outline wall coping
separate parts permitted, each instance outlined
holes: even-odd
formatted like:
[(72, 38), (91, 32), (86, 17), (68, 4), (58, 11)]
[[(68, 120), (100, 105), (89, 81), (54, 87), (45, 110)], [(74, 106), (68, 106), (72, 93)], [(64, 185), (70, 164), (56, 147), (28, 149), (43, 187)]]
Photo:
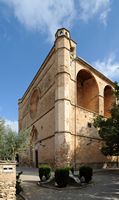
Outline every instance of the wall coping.
[(16, 165), (17, 164), (16, 161), (8, 161), (0, 160), (0, 165), (4, 165), (2, 164), (9, 165)]

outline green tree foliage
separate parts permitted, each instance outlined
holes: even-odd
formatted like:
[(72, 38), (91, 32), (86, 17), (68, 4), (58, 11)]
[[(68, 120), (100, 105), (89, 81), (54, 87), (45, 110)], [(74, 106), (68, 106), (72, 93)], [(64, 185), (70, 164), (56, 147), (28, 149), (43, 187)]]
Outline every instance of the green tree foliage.
[[(102, 116), (97, 116), (94, 120), (94, 125), (97, 129), (98, 127), (100, 137), (104, 140), (104, 142), (101, 150), (104, 155), (108, 155), (112, 156), (112, 155), (116, 156), (119, 155), (119, 104), (117, 103), (118, 104), (114, 104), (110, 112), (111, 112), (111, 117), (106, 119)], [(119, 86), (116, 82), (115, 84), (115, 94), (118, 101), (119, 99)]]
[(28, 147), (30, 139), (29, 139), (30, 137), (29, 130), (24, 131), (19, 133), (19, 134), (13, 131), (8, 127), (6, 127), (4, 122), (1, 118), (0, 121), (0, 159), (3, 160), (15, 160), (16, 155), (17, 153), (21, 153), (25, 151)]
[(115, 94), (118, 101), (119, 99), (119, 85), (116, 81), (115, 83)]

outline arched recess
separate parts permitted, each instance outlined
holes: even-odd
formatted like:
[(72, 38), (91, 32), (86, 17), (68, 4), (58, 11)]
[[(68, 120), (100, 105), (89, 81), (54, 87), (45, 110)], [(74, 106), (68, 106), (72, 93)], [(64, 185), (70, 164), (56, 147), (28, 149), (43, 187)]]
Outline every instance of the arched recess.
[(78, 105), (91, 111), (98, 113), (99, 111), (99, 90), (98, 85), (94, 77), (89, 71), (83, 69), (79, 71), (77, 75), (77, 105)]
[(37, 109), (39, 98), (39, 93), (40, 93), (38, 88), (35, 88), (33, 91), (33, 92), (30, 98), (30, 115), (32, 118), (35, 117), (36, 113), (37, 113)]
[(105, 85), (104, 92), (104, 116), (106, 117), (110, 117), (110, 110), (115, 100), (114, 95), (114, 94), (113, 90), (111, 86), (107, 85), (106, 87)]
[(31, 132), (31, 143), (35, 143), (37, 141), (38, 137), (38, 132), (35, 126), (33, 125)]
[(33, 125), (31, 132), (31, 133), (30, 137), (31, 135), (30, 140), (30, 162), (31, 166), (32, 166), (34, 162), (33, 159), (34, 161), (33, 157), (35, 156), (35, 164), (37, 167), (38, 163), (38, 155), (37, 155), (37, 159), (35, 155), (34, 155), (37, 151), (37, 154), (38, 154), (38, 150), (35, 150), (35, 146), (38, 138), (38, 132), (35, 126)]

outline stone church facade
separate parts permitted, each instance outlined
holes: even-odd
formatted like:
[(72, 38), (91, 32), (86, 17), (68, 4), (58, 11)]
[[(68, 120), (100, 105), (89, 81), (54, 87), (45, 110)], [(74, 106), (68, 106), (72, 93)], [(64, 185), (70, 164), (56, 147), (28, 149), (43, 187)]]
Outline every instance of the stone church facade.
[(113, 82), (106, 77), (81, 58), (76, 56), (76, 43), (70, 38), (70, 33), (67, 29), (63, 28), (62, 29), (58, 29), (55, 35), (55, 41), (53, 46), (45, 60), (23, 96), (19, 101), (19, 131), (30, 127), (31, 133), (31, 142), (32, 144), (28, 151), (27, 156), (30, 163), (36, 166), (42, 163), (47, 163), (53, 166), (61, 166), (69, 163), (76, 167), (82, 164), (97, 165), (101, 165), (108, 159), (100, 153), (102, 141), (92, 123), (95, 116), (99, 114), (107, 117), (110, 115), (109, 110), (111, 107), (113, 100), (113, 89), (114, 85)]

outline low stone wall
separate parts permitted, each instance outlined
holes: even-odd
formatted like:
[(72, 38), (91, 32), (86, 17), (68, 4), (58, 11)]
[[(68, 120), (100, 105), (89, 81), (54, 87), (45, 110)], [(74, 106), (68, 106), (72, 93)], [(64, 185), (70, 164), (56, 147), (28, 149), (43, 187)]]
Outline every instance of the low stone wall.
[(0, 200), (16, 200), (16, 163), (14, 163), (4, 162), (0, 161)]

